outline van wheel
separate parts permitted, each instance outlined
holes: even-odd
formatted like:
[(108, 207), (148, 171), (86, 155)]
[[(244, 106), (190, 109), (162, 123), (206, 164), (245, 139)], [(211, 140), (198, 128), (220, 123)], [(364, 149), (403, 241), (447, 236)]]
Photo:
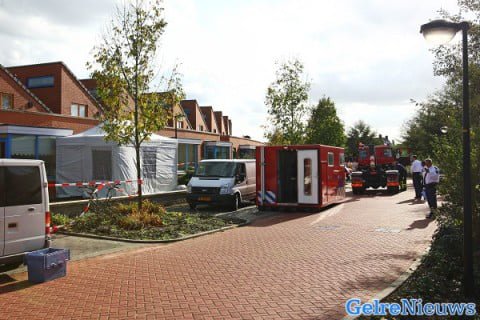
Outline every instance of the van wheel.
[(233, 211), (237, 211), (239, 209), (240, 205), (240, 198), (239, 194), (235, 194), (235, 196), (232, 203), (232, 207)]

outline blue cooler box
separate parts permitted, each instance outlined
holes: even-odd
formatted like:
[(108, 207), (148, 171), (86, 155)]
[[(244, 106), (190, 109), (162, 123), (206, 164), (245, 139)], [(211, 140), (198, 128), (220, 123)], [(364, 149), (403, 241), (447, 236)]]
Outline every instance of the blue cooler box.
[(70, 260), (70, 249), (62, 249), (48, 248), (31, 252), (25, 255), (25, 260), (28, 270), (28, 281), (35, 283), (41, 283), (65, 276), (66, 274), (66, 265), (68, 260)]

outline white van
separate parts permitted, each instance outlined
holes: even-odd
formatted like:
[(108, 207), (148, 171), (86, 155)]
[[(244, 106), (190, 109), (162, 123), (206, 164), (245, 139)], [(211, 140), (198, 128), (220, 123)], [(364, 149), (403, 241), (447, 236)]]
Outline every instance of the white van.
[(255, 200), (256, 184), (256, 179), (255, 160), (239, 159), (230, 160), (226, 159), (220, 159), (216, 160), (202, 160), (199, 164), (194, 175), (189, 182), (187, 186), (187, 201), (193, 210), (199, 204), (229, 205), (234, 211), (238, 209), (242, 201), (249, 200)]
[(0, 159), (0, 265), (19, 266), (23, 261), (23, 256), (27, 252), (50, 247), (50, 219), (47, 177), (43, 161), (39, 160)]

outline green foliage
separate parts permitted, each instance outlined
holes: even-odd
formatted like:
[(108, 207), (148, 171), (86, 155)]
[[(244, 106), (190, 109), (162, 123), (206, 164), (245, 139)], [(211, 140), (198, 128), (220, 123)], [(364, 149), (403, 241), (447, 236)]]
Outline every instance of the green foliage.
[(345, 136), (343, 124), (337, 115), (335, 104), (329, 97), (322, 97), (319, 101), (316, 107), (313, 108), (306, 128), (306, 143), (313, 144), (322, 144), (336, 146), (344, 146), (346, 137)]
[(352, 157), (358, 157), (358, 147), (360, 142), (365, 145), (379, 145), (383, 144), (383, 140), (379, 138), (377, 134), (368, 124), (361, 120), (359, 120), (350, 128), (347, 133), (347, 137), (346, 154)]
[(52, 211), (51, 216), (51, 224), (54, 226), (62, 226), (70, 224), (72, 221), (73, 220), (69, 217), (65, 215), (57, 213), (53, 213)]
[[(125, 3), (123, 7), (117, 7), (117, 12), (108, 30), (103, 36), (101, 44), (94, 48), (93, 62), (87, 64), (97, 84), (97, 93), (102, 105), (103, 110), (100, 116), (107, 139), (122, 144), (131, 144), (136, 148), (137, 179), (141, 179), (140, 160), (140, 147), (143, 142), (148, 140), (152, 133), (159, 131), (166, 125), (170, 115), (171, 107), (180, 101), (184, 95), (179, 75), (176, 66), (169, 77), (162, 77), (160, 82), (166, 85), (163, 93), (150, 93), (158, 71), (154, 61), (157, 51), (157, 45), (166, 27), (160, 0), (139, 0), (131, 3)], [(139, 182), (139, 205), (141, 205), (141, 186)]]
[(191, 213), (172, 212), (168, 211), (162, 206), (156, 203), (144, 201), (141, 209), (136, 205), (131, 203), (127, 204), (117, 204), (106, 207), (98, 207), (97, 211), (93, 210), (82, 216), (75, 219), (67, 226), (67, 230), (78, 232), (133, 239), (173, 239), (186, 235), (220, 228), (227, 225), (226, 221), (218, 218)]
[(268, 108), (270, 126), (267, 130), (265, 136), (269, 141), (270, 144), (278, 145), (287, 144), (301, 144), (304, 140), (305, 115), (308, 110), (308, 95), (310, 88), (310, 83), (302, 79), (304, 71), (304, 66), (299, 60), (295, 59), (280, 64), (276, 73), (276, 80), (268, 87), (265, 102)]

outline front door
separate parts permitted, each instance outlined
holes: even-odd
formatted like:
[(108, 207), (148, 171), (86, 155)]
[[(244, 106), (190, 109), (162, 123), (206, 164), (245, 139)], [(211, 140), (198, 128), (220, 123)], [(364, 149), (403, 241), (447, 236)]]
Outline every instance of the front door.
[(305, 204), (318, 204), (318, 193), (319, 195), (318, 189), (319, 185), (318, 184), (318, 154), (317, 150), (301, 150), (297, 152), (298, 181), (297, 179), (298, 184), (297, 188), (298, 192), (298, 202)]
[(278, 156), (278, 188), (277, 203), (298, 203), (297, 190), (297, 152), (294, 150), (280, 150)]

